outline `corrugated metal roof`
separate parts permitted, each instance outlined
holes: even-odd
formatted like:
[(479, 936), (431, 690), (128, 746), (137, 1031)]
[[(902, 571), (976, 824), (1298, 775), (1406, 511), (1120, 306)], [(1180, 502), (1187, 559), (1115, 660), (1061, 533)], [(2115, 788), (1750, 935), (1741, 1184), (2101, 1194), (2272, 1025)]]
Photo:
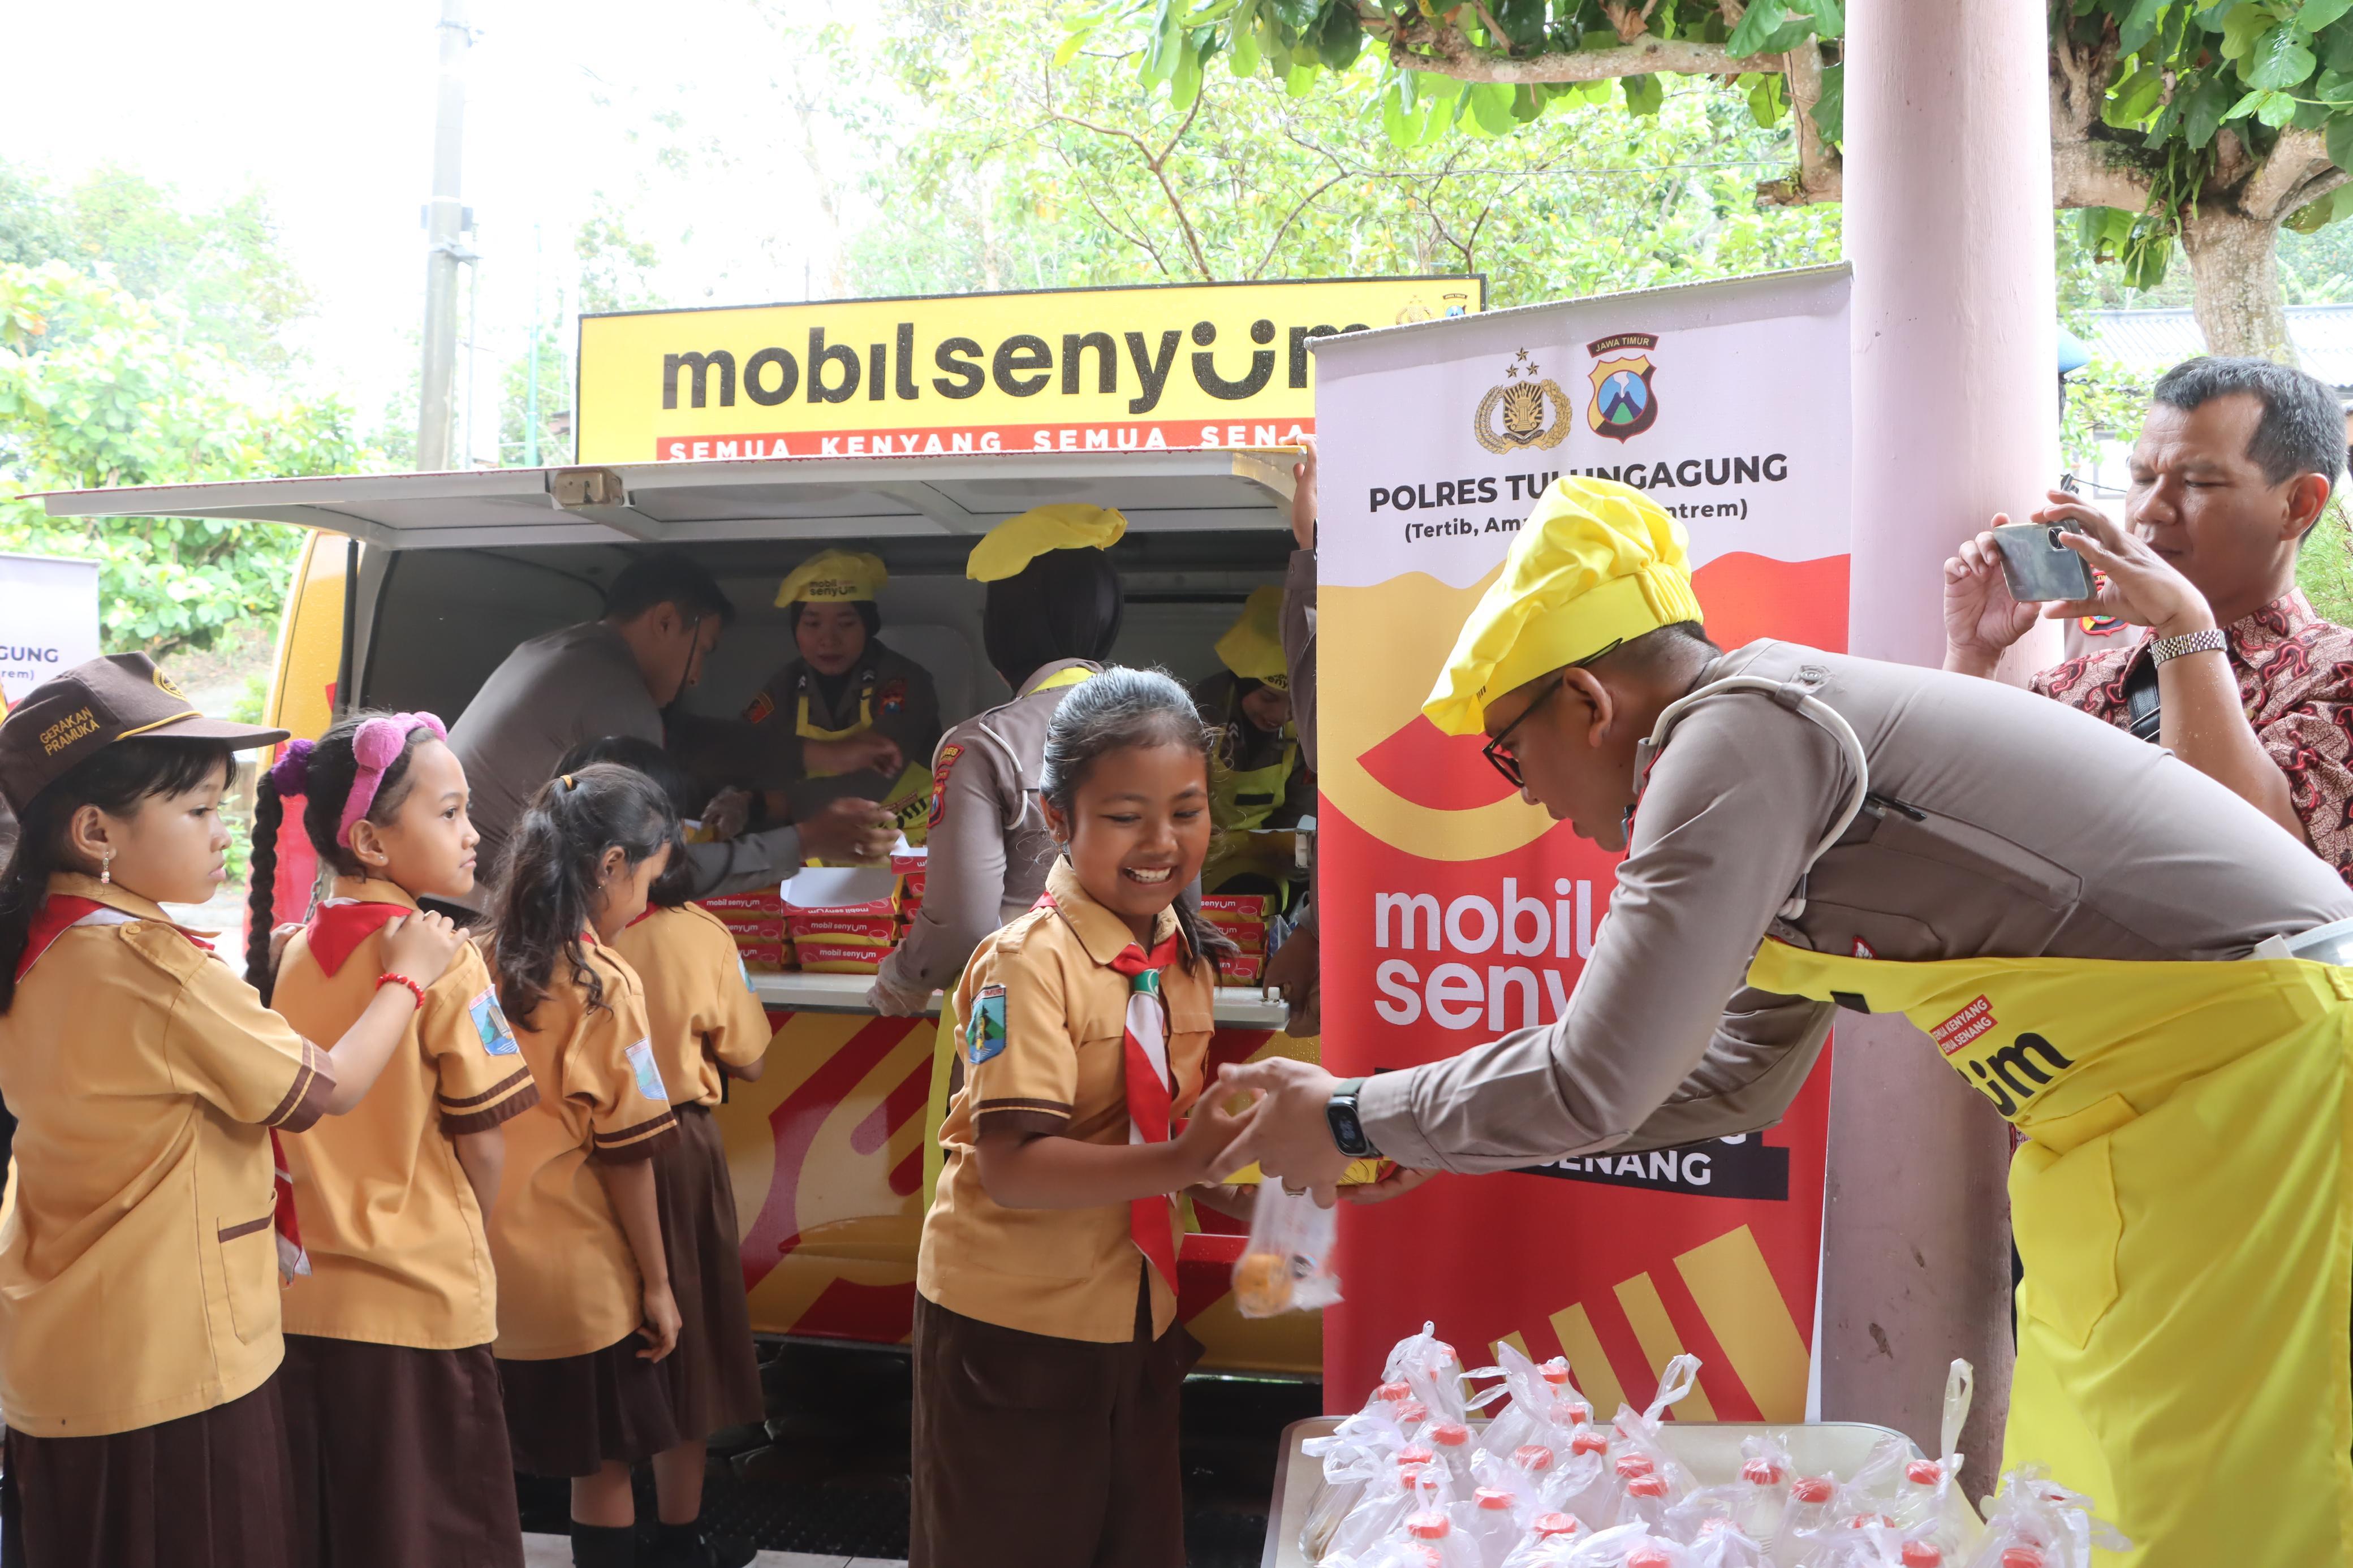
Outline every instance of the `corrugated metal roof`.
[[(2191, 311), (2186, 309), (2092, 311), (2094, 347), (2100, 355), (2116, 360), (2131, 369), (2154, 376), (2179, 363), (2206, 353), (2204, 342)], [(2353, 305), (2294, 305), (2287, 308), (2290, 336), (2303, 366), (2343, 393), (2353, 392)]]

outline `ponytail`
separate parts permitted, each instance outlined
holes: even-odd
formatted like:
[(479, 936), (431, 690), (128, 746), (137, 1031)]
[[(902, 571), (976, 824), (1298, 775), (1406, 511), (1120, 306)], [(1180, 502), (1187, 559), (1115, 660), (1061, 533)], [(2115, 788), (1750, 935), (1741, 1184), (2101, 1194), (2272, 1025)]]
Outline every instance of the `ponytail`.
[(660, 790), (642, 774), (616, 763), (596, 763), (561, 775), (540, 787), (509, 842), (506, 878), (499, 890), (491, 957), (501, 1008), (511, 1020), (528, 1028), (538, 1006), (554, 990), (558, 961), (592, 1009), (605, 1005), (602, 981), (587, 962), (581, 934), (590, 927), (596, 905), (596, 868), (607, 849), (619, 847), (628, 866), (637, 867), (677, 837), (676, 819)]
[(274, 928), (274, 898), (278, 862), (278, 841), (284, 816), (283, 798), (275, 781), (277, 767), (265, 770), (257, 784), (249, 857), (248, 924), (246, 978), (268, 1006), (274, 992), (275, 973), (269, 959)]
[(233, 753), (226, 742), (134, 737), (104, 747), (41, 790), (26, 806), (19, 821), (17, 840), (0, 876), (0, 1015), (13, 1005), (17, 968), (26, 951), (32, 925), (46, 904), (49, 879), (59, 871), (87, 871), (90, 868), (76, 862), (65, 841), (73, 816), (83, 805), (94, 805), (110, 816), (127, 816), (146, 798), (186, 794), (216, 778), (225, 782), (232, 775)]

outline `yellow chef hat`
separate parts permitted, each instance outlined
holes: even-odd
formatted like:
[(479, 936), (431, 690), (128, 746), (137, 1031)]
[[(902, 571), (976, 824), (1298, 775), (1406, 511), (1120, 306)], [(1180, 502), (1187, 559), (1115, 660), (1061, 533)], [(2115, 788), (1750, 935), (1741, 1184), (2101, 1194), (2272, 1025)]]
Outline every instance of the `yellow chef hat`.
[(1128, 522), (1117, 510), (1082, 503), (1057, 503), (1036, 507), (995, 527), (975, 547), (968, 559), (967, 578), (986, 584), (1015, 576), (1039, 556), (1056, 550), (1081, 548), (1107, 549), (1124, 535)]
[(1680, 524), (1637, 489), (1614, 481), (1565, 476), (1550, 486), (1522, 526), (1499, 576), (1473, 608), (1422, 711), (1447, 734), (1470, 735), (1482, 731), (1487, 701), (1533, 679), (1671, 624), (1703, 619), (1687, 563), (1688, 537)]
[(1228, 669), (1239, 677), (1254, 679), (1278, 691), (1288, 691), (1287, 671), (1279, 627), (1283, 589), (1272, 584), (1256, 589), (1250, 595), (1241, 616), (1216, 644), (1216, 652)]
[(778, 608), (797, 601), (812, 603), (850, 603), (874, 600), (880, 588), (887, 583), (889, 574), (882, 561), (872, 553), (827, 550), (804, 560), (781, 584), (775, 603)]

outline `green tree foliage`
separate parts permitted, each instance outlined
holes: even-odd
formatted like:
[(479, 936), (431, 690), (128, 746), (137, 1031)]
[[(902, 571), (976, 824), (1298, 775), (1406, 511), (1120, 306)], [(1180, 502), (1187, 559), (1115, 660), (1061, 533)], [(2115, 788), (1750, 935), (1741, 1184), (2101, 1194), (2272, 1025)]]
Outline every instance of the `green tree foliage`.
[[(114, 485), (154, 485), (347, 471), (364, 463), (347, 413), (338, 402), (273, 395), (221, 346), (204, 341), (177, 300), (149, 301), (54, 258), (37, 266), (0, 263), (0, 493)], [(274, 619), (282, 602), (300, 534), (278, 524), (164, 518), (88, 521), (47, 518), (38, 501), (0, 499), (0, 549), (97, 558), (100, 563), (102, 637), (109, 650), (142, 649), (156, 656), (209, 645), (227, 628)]]
[[(1684, 80), (1662, 92), (1652, 113), (1630, 120), (1596, 99), (1555, 104), (1556, 134), (1540, 138), (1448, 138), (1399, 148), (1386, 129), (1382, 89), (1372, 81), (1343, 77), (1327, 91), (1289, 98), (1219, 71), (1180, 108), (1145, 82), (1114, 47), (1055, 53), (1054, 1), (901, 0), (891, 11), (894, 89), (843, 100), (843, 121), (902, 128), (870, 177), (878, 198), (872, 220), (848, 244), (847, 289), (863, 295), (1160, 281), (1484, 271), (1495, 306), (1836, 258), (1838, 209), (1758, 210), (1750, 185), (1789, 160), (1789, 128), (1759, 128), (1743, 95), (1713, 83)], [(818, 69), (858, 57), (867, 41), (832, 28), (794, 40)]]

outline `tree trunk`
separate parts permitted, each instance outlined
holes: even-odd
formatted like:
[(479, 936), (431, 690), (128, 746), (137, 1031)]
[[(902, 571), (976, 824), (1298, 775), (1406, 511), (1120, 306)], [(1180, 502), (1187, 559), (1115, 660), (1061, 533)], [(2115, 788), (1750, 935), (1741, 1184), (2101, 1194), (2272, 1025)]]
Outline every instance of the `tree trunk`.
[(2193, 275), (2194, 313), (2210, 353), (2267, 358), (2292, 364), (2298, 363), (2289, 337), (2275, 256), (2278, 226), (2216, 206), (2202, 212), (2184, 224), (2181, 238)]

